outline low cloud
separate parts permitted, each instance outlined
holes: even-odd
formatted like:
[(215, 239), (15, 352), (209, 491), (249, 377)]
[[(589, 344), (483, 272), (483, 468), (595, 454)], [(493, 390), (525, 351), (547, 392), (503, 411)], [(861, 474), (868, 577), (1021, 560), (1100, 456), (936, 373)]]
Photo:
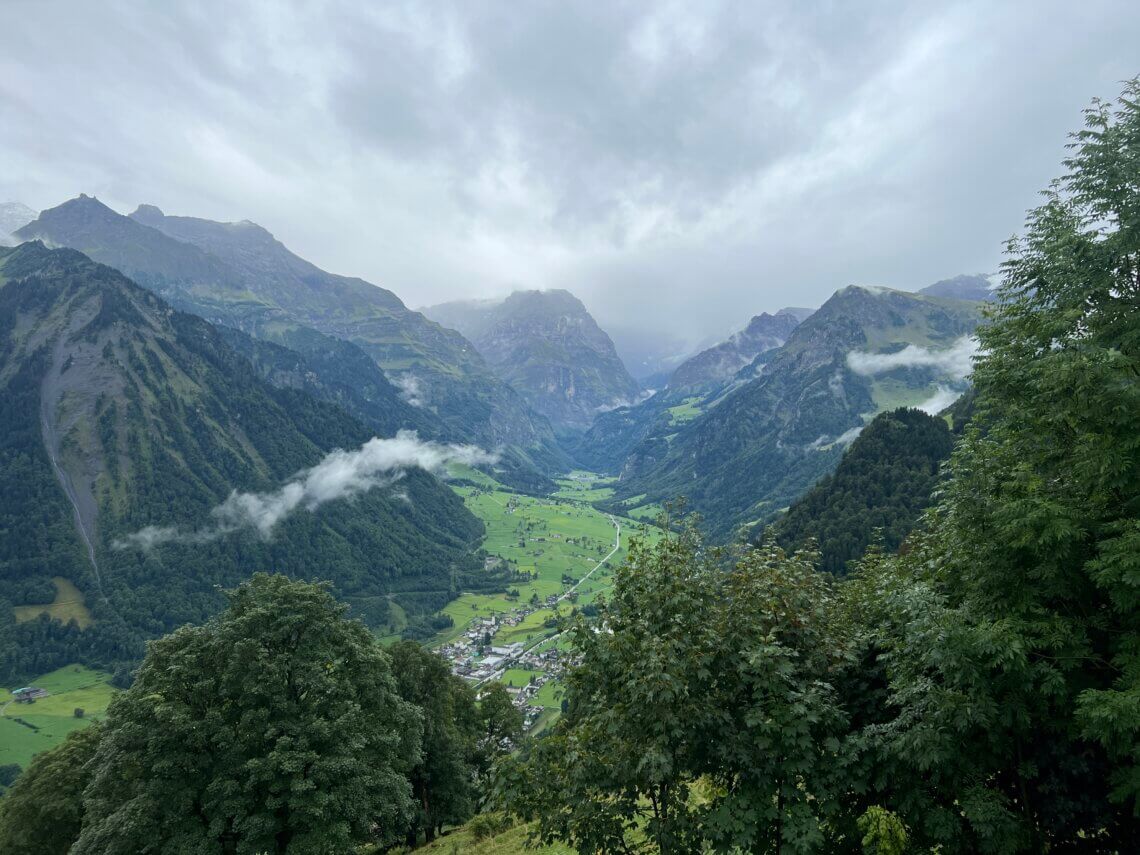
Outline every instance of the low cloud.
[(237, 531), (251, 529), (267, 540), (278, 523), (299, 510), (314, 511), (328, 502), (357, 495), (396, 482), (408, 469), (417, 468), (440, 474), (449, 463), (462, 463), (470, 466), (495, 463), (498, 457), (471, 445), (447, 445), (419, 440), (414, 431), (400, 431), (394, 439), (373, 438), (356, 451), (334, 450), (315, 466), (300, 472), (275, 491), (256, 493), (233, 491), (227, 499), (211, 511), (212, 525), (202, 529), (189, 531), (176, 527), (149, 526), (113, 543), (115, 549), (137, 548), (145, 551), (168, 542), (205, 543)]
[(972, 336), (962, 336), (949, 348), (937, 350), (911, 344), (899, 351), (886, 354), (852, 351), (847, 354), (847, 365), (857, 374), (872, 376), (900, 368), (919, 367), (929, 367), (954, 380), (963, 380), (972, 372), (974, 356), (979, 352), (978, 340)]
[(951, 405), (960, 397), (962, 393), (948, 388), (944, 386), (939, 386), (934, 394), (924, 402), (918, 404), (916, 408), (930, 415), (936, 415), (944, 410)]
[(627, 407), (633, 407), (643, 402), (653, 395), (655, 390), (646, 389), (641, 391), (638, 395), (632, 398), (616, 398), (595, 408), (595, 413), (600, 414)]
[(427, 406), (418, 378), (411, 374), (406, 374), (401, 376), (392, 378), (392, 382), (400, 390), (401, 396), (410, 406), (421, 407)]

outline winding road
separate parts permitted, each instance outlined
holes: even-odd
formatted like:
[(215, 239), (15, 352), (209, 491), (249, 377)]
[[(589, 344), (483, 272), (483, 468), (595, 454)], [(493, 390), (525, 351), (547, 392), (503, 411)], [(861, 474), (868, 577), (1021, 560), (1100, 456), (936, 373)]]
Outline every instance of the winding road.
[[(557, 598), (556, 604), (565, 600), (574, 592), (619, 551), (620, 547), (621, 526), (619, 520), (612, 515), (607, 514), (615, 529), (615, 542), (611, 551), (603, 558), (586, 574)], [(550, 636), (541, 637), (523, 648), (519, 655), (520, 657), (546, 642), (559, 638), (565, 632), (563, 631)], [(486, 677), (474, 684), (476, 689), (494, 679), (507, 669), (507, 665), (503, 664), (497, 667)]]

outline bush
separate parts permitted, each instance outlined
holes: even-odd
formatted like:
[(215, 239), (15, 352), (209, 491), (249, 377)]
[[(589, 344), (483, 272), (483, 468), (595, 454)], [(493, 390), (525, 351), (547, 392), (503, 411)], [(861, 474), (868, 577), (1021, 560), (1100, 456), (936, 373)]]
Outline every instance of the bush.
[(468, 827), (473, 837), (477, 840), (483, 840), (501, 834), (512, 828), (514, 823), (507, 814), (499, 812), (488, 812), (477, 815), (469, 822)]

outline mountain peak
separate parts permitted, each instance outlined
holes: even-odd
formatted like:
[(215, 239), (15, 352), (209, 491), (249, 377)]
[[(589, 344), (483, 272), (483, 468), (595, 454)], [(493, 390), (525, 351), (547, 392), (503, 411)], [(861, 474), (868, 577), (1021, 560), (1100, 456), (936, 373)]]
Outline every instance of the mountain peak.
[(639, 389), (618, 356), (610, 337), (602, 330), (581, 301), (566, 289), (535, 290), (519, 290), (498, 301), (457, 301), (423, 309), (428, 317), (467, 336), (499, 374), (519, 391), (527, 401), (557, 427), (579, 429), (588, 427), (598, 412), (628, 403), (637, 397)]
[(161, 222), (165, 216), (163, 211), (159, 207), (148, 204), (140, 204), (129, 216), (133, 219), (146, 225), (153, 225), (158, 222)]

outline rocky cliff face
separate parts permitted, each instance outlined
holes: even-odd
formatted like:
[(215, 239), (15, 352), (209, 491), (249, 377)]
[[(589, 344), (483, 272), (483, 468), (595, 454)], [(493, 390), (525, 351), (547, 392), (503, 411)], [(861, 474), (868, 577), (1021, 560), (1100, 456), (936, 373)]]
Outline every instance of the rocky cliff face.
[(752, 318), (746, 328), (719, 344), (703, 351), (680, 365), (669, 379), (669, 388), (675, 390), (692, 389), (697, 390), (725, 383), (763, 352), (782, 346), (801, 321), (799, 313), (805, 310), (784, 309), (773, 315), (766, 312)]
[(564, 290), (516, 292), (504, 300), (448, 303), (426, 309), (425, 314), (444, 325), (453, 327), (468, 337), (499, 375), (522, 394), (529, 404), (561, 431), (571, 431), (587, 429), (598, 414), (636, 400), (639, 388), (620, 360), (609, 336), (601, 329), (577, 297)]

